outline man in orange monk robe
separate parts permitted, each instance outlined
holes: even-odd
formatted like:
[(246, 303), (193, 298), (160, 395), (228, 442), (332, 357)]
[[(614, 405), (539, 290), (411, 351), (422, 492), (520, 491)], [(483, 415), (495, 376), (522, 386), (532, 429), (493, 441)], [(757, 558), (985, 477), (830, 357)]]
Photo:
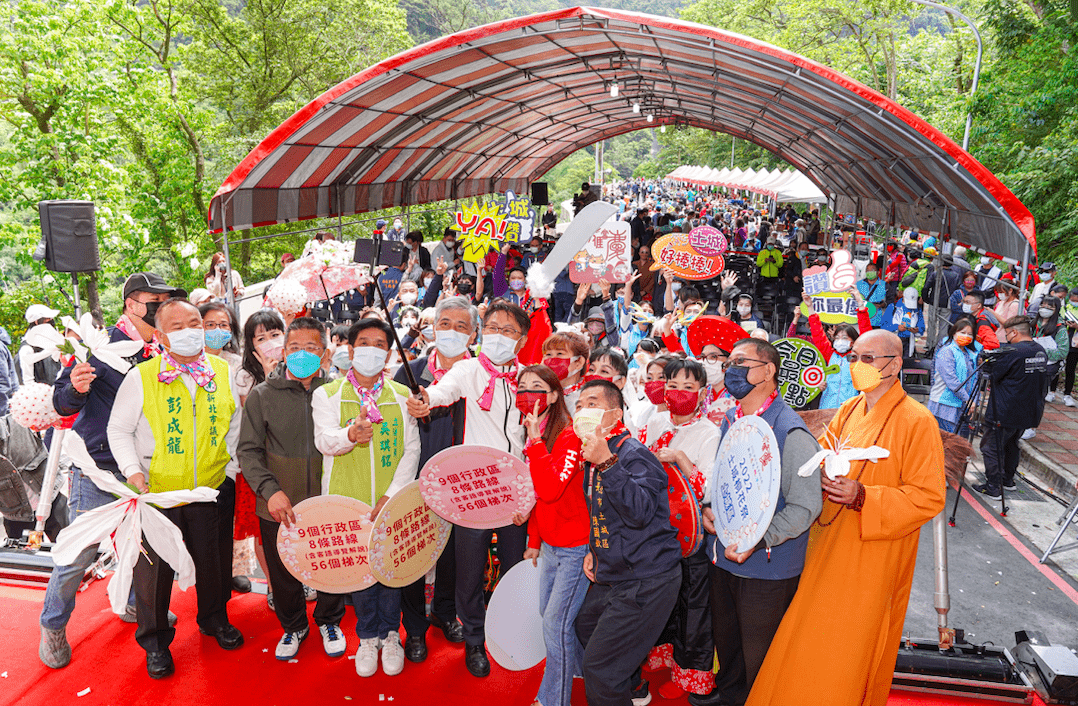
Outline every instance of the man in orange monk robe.
[(889, 457), (878, 461), (852, 461), (848, 476), (830, 480), (821, 472), (821, 483), (825, 496), (822, 513), (813, 527), (800, 586), (774, 638), (746, 706), (802, 706), (809, 704), (883, 706), (888, 698), (915, 567), (920, 527), (943, 510), (945, 499), (944, 456), (939, 428), (929, 410), (907, 396), (897, 378), (902, 363), (900, 339), (891, 332), (876, 330), (859, 337), (850, 356), (853, 384), (864, 393), (843, 403), (820, 442), (826, 448), (880, 446), (890, 451)]

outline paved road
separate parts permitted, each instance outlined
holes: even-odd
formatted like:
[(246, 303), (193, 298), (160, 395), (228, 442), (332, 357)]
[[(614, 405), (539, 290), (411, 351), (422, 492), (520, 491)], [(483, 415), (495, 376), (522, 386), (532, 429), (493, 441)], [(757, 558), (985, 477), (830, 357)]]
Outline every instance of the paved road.
[[(1012, 648), (1016, 629), (1040, 629), (1052, 641), (1078, 648), (1078, 549), (1051, 556), (1047, 565), (1041, 567), (1037, 561), (1054, 536), (1063, 506), (1020, 478), (1018, 491), (1008, 496), (1009, 513), (1005, 519), (999, 516), (1000, 503), (964, 490), (954, 528), (948, 528), (951, 605), (949, 620), (951, 627), (963, 628), (970, 643), (990, 642)], [(936, 615), (933, 605), (934, 583), (931, 525), (922, 530), (917, 568), (906, 623), (906, 632), (915, 637), (936, 638)], [(967, 468), (967, 485), (983, 482), (983, 467), (978, 456)], [(1062, 544), (1078, 541), (1078, 524), (1066, 532)], [(1010, 533), (1018, 545), (1026, 548), (1028, 557), (1004, 538)], [(948, 516), (954, 504), (954, 490), (948, 492)], [(970, 503), (975, 503), (983, 510), (983, 516)], [(995, 527), (984, 515), (997, 520)]]

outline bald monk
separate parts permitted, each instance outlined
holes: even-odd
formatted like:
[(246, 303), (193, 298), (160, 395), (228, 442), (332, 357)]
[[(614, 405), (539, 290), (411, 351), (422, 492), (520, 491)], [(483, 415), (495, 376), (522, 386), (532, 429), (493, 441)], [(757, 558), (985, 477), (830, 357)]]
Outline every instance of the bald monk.
[(842, 441), (848, 447), (883, 446), (891, 455), (877, 462), (854, 461), (848, 476), (831, 481), (821, 472), (821, 483), (825, 496), (821, 514), (811, 531), (805, 566), (797, 592), (779, 628), (748, 698), (747, 706), (825, 704), (829, 706), (882, 705), (887, 702), (913, 578), (920, 527), (943, 510), (945, 499), (943, 451), (938, 425), (926, 408), (906, 395), (899, 381), (902, 349), (900, 339), (892, 332), (874, 330), (857, 338), (850, 357), (853, 386), (863, 393), (842, 404), (819, 443), (832, 450)]

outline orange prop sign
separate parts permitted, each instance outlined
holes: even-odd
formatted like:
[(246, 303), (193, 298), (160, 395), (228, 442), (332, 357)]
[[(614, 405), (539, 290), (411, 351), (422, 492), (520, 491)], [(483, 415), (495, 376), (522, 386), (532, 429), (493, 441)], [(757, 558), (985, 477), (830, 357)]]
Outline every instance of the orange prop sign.
[(371, 507), (360, 501), (340, 495), (324, 495), (310, 498), (294, 506), (296, 521), (290, 528), (281, 523), (277, 536), (277, 549), (287, 570), (306, 585), (323, 592), (341, 594), (366, 589), (375, 582), (368, 559), (372, 523), (369, 518)]
[(699, 253), (692, 245), (689, 234), (675, 233), (666, 235), (656, 240), (652, 246), (652, 252), (655, 262), (652, 266), (653, 270), (665, 267), (678, 277), (689, 280), (706, 280), (718, 276), (725, 268), (724, 258), (720, 255), (706, 256)]

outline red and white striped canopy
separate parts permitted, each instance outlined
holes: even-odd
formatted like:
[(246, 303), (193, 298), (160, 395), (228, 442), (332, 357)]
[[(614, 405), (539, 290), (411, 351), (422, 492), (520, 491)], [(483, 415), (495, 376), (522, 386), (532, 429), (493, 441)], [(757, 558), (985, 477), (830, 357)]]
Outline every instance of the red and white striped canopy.
[[(1020, 258), (1027, 242), (1035, 249), (1034, 221), (1028, 210), (993, 174), (937, 129), (868, 87), (810, 60), (753, 39), (705, 26), (637, 13), (583, 7), (554, 11), (481, 26), (421, 45), (382, 62), (333, 87), (294, 114), (257, 146), (223, 183), (210, 204), (209, 223), (215, 232), (508, 191), (521, 193), (557, 163), (581, 147), (625, 132), (662, 125), (692, 125), (730, 134), (770, 149), (836, 200), (837, 210), (925, 230), (950, 231), (956, 239), (1000, 255)], [(609, 89), (617, 81), (617, 98)]]

